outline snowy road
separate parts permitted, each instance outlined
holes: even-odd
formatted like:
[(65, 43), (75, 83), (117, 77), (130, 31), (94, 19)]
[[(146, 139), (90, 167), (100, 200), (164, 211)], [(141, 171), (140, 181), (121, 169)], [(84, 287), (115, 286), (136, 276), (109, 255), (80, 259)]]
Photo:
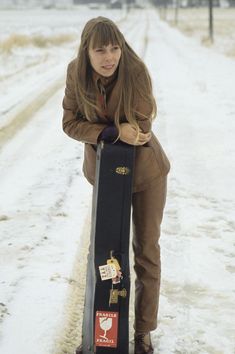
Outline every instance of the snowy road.
[[(234, 183), (235, 173), (231, 163), (235, 160), (234, 132), (235, 100), (231, 79), (235, 73), (235, 62), (227, 58), (200, 47), (160, 21), (154, 10), (142, 12), (140, 24), (140, 13), (130, 13), (127, 21), (120, 24), (138, 53), (143, 56), (152, 74), (158, 103), (159, 113), (153, 128), (169, 155), (172, 165), (169, 181), (169, 191), (161, 237), (162, 257), (162, 282), (159, 327), (152, 335), (156, 353), (201, 354), (235, 354), (234, 332), (235, 300), (234, 276), (235, 190)], [(72, 353), (80, 330), (82, 303), (82, 293), (81, 288), (84, 284), (84, 266), (89, 228), (91, 189), (82, 176), (81, 169), (83, 149), (81, 144), (66, 137), (61, 130), (61, 101), (64, 93), (59, 89), (11, 140), (4, 144), (0, 153), (0, 273), (0, 351), (4, 354), (11, 354), (17, 351), (26, 354), (52, 354)], [(77, 331), (71, 333), (71, 326), (77, 326)], [(79, 296), (80, 304), (71, 300)]]
[(156, 341), (160, 353), (224, 353), (229, 354), (235, 352), (234, 327), (234, 301), (235, 297), (234, 276), (235, 267), (234, 258), (234, 244), (235, 224), (234, 217), (235, 203), (234, 199), (235, 193), (234, 181), (235, 173), (231, 166), (235, 159), (234, 135), (235, 131), (235, 96), (231, 79), (235, 74), (235, 62), (200, 47), (162, 23), (152, 20), (151, 29), (150, 48), (155, 46), (155, 50), (150, 50), (146, 58), (156, 79), (156, 94), (159, 106), (159, 119), (156, 123), (156, 133), (164, 138), (162, 141), (168, 150), (172, 165), (169, 183), (169, 192), (162, 238), (162, 255), (163, 265), (160, 321), (161, 335), (156, 331)]

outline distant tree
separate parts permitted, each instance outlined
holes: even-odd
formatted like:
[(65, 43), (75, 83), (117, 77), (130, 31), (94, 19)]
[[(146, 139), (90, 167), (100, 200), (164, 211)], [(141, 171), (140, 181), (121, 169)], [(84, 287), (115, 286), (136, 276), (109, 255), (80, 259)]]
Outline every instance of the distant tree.
[(213, 41), (213, 0), (209, 0), (209, 4), (208, 2), (209, 6), (209, 36), (212, 43)]
[(167, 7), (167, 5), (168, 5), (173, 2), (171, 1), (173, 0), (152, 0), (152, 2), (155, 6), (162, 7)]
[(175, 19), (174, 20), (176, 26), (178, 23), (178, 11), (180, 4), (180, 0), (175, 0)]

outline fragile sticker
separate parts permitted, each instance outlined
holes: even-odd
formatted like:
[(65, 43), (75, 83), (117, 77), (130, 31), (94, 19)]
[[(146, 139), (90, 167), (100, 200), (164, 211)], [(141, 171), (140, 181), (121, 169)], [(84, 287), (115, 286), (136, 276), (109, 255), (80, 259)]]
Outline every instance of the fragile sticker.
[(95, 326), (95, 344), (96, 346), (105, 347), (112, 347), (116, 348), (117, 347), (118, 325), (118, 312), (102, 311), (96, 311)]

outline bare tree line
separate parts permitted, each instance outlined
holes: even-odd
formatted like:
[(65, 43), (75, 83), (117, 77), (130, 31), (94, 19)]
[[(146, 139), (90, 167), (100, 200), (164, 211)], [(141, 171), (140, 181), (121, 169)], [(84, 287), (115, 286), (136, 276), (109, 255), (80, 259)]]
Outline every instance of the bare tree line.
[[(152, 3), (157, 6), (162, 7), (204, 7), (208, 6), (208, 4), (210, 0), (151, 0)], [(235, 0), (212, 0), (213, 6), (214, 7), (235, 7)]]

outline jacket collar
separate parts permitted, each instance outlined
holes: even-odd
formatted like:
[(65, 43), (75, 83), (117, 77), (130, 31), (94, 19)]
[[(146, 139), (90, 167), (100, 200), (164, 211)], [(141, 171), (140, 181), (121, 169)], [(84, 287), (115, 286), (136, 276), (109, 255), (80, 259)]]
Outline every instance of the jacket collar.
[(93, 69), (93, 79), (95, 83), (98, 88), (100, 87), (100, 83), (103, 87), (106, 87), (113, 83), (115, 80), (117, 76), (117, 73), (118, 69), (109, 77), (105, 77), (99, 74), (95, 71)]

